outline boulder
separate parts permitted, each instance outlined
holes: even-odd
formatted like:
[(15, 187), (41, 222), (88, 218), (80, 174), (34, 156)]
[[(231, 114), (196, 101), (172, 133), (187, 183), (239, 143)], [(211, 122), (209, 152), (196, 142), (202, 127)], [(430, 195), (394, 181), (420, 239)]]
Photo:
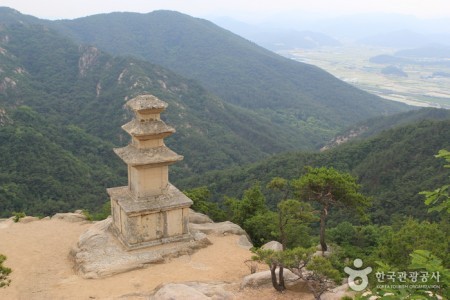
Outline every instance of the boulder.
[(248, 235), (242, 235), (239, 237), (238, 244), (239, 246), (245, 249), (249, 249), (253, 247), (253, 245), (247, 236)]
[(200, 213), (193, 211), (195, 210), (190, 209), (189, 216), (189, 222), (194, 224), (213, 223), (213, 221), (207, 215)]
[(261, 249), (268, 250), (272, 250), (276, 252), (282, 251), (283, 249), (283, 247), (281, 243), (277, 241), (270, 241), (262, 246)]
[(234, 299), (233, 293), (225, 290), (227, 284), (222, 282), (212, 282), (208, 283), (200, 282), (185, 282), (183, 283), (169, 283), (163, 284), (157, 287), (148, 299), (153, 300), (161, 300), (184, 299), (208, 300), (211, 299), (223, 300)]
[(333, 251), (331, 246), (329, 245), (327, 245), (327, 251), (323, 252), (322, 253), (322, 249), (320, 244), (316, 246), (317, 251), (312, 255), (315, 256), (322, 256), (327, 257), (331, 256), (332, 252)]
[(228, 234), (243, 235), (247, 235), (247, 233), (238, 225), (228, 221), (224, 221), (226, 222), (213, 223), (193, 224), (189, 224), (192, 233), (193, 232), (197, 232), (199, 231), (208, 234), (224, 235)]
[(321, 299), (324, 300), (329, 300), (340, 299), (344, 297), (344, 296), (348, 296), (352, 298), (353, 298), (356, 293), (355, 291), (350, 290), (348, 284), (344, 284), (342, 285), (337, 287), (321, 295)]
[(58, 213), (53, 216), (52, 219), (56, 219), (63, 220), (69, 222), (79, 222), (86, 221), (87, 219), (87, 218), (84, 214), (76, 212), (74, 213)]
[[(270, 284), (272, 283), (270, 270), (259, 272), (252, 274), (248, 275), (244, 277), (241, 283), (241, 288), (245, 288), (249, 287), (254, 288)], [(296, 281), (300, 278), (289, 270), (285, 268), (283, 272), (284, 279), (286, 284), (288, 284)], [(277, 267), (276, 271), (277, 277), (278, 275), (278, 269)]]

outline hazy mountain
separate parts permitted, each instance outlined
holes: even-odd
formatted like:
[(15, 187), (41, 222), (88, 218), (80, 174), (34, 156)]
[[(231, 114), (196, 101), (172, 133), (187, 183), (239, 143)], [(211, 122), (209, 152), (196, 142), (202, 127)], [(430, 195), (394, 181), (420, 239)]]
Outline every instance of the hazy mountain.
[(322, 33), (311, 31), (301, 31), (292, 29), (276, 28), (267, 28), (263, 26), (251, 25), (228, 18), (220, 18), (212, 20), (214, 23), (261, 46), (273, 51), (286, 50), (298, 48), (311, 49), (326, 46), (339, 46), (340, 42), (337, 40)]
[(388, 13), (368, 13), (348, 15), (336, 17), (314, 14), (302, 11), (291, 11), (289, 12), (276, 13), (265, 19), (258, 22), (257, 26), (264, 26), (268, 28), (276, 28), (293, 29), (301, 31), (309, 30), (311, 31), (320, 32), (335, 38), (356, 40), (371, 36), (406, 30), (419, 33), (424, 35), (436, 42), (447, 42), (450, 34), (450, 18), (430, 18), (424, 19), (415, 17), (411, 15)]
[(399, 31), (394, 31), (371, 36), (358, 40), (358, 43), (385, 47), (398, 48), (408, 48), (419, 47), (427, 45), (434, 41), (426, 35), (415, 32), (408, 30), (401, 30)]
[(369, 61), (373, 63), (384, 64), (409, 65), (430, 65), (446, 67), (450, 67), (450, 46), (438, 45), (430, 45), (422, 47), (402, 50), (396, 52), (392, 55), (388, 55), (384, 54), (375, 56), (370, 58)]
[(406, 73), (399, 67), (391, 65), (384, 67), (381, 71), (382, 74), (384, 75), (391, 76), (404, 77), (408, 77), (408, 74)]
[(377, 115), (395, 112), (406, 107), (374, 96), (346, 84), (318, 68), (279, 56), (207, 21), (171, 11), (158, 11), (147, 14), (125, 13), (117, 13), (98, 15), (67, 21), (58, 21), (53, 23), (59, 30), (84, 43), (92, 44), (116, 54), (134, 55), (168, 68), (184, 76), (198, 80), (205, 87), (226, 101), (261, 113), (271, 118), (273, 123), (279, 123), (290, 128), (314, 128), (324, 133), (360, 120)]
[(428, 46), (418, 48), (401, 50), (396, 52), (394, 56), (405, 57), (415, 58), (440, 59), (450, 59), (450, 46), (438, 45), (426, 45)]

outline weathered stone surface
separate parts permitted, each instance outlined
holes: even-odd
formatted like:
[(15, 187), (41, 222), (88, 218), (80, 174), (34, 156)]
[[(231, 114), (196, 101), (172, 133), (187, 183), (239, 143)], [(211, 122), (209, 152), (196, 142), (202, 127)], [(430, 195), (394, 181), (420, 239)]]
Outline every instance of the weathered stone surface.
[(193, 239), (196, 241), (201, 240), (207, 237), (206, 234), (205, 234), (201, 232), (194, 232), (196, 233), (192, 233)]
[(195, 241), (174, 243), (153, 247), (130, 251), (125, 250), (120, 242), (115, 238), (110, 230), (112, 222), (110, 216), (108, 219), (96, 223), (80, 236), (79, 240), (76, 246), (72, 248), (70, 255), (74, 261), (74, 268), (77, 273), (85, 278), (100, 278), (109, 276), (139, 268), (143, 268), (152, 263), (161, 263), (169, 259), (183, 255), (191, 254), (196, 250), (208, 246), (210, 243), (206, 236)]
[(247, 236), (248, 235), (242, 235), (239, 237), (238, 244), (239, 246), (245, 249), (249, 249), (253, 247), (253, 245)]
[(136, 166), (152, 164), (161, 164), (165, 163), (167, 164), (175, 162), (183, 159), (183, 156), (177, 154), (173, 151), (165, 146), (156, 147), (143, 150), (137, 148), (133, 145), (128, 145), (121, 148), (113, 148), (114, 152), (126, 163), (132, 166)]
[(193, 288), (182, 284), (177, 284), (169, 283), (160, 288), (154, 295), (148, 299), (162, 300), (183, 299), (196, 299), (201, 300), (206, 299), (204, 300), (210, 299), (200, 292)]
[(268, 249), (278, 252), (283, 250), (283, 247), (281, 243), (277, 241), (270, 241), (262, 246), (261, 248), (265, 250), (270, 250)]
[(22, 223), (28, 223), (39, 220), (39, 218), (38, 217), (26, 216), (24, 217), (19, 219), (19, 222)]
[(155, 120), (151, 122), (142, 122), (136, 119), (133, 119), (128, 123), (122, 126), (123, 129), (132, 136), (140, 137), (141, 136), (158, 135), (163, 136), (169, 135), (175, 132), (174, 128), (166, 124), (160, 120)]
[(189, 222), (195, 224), (213, 223), (209, 216), (206, 215), (198, 212), (193, 211), (195, 210), (190, 209), (189, 216)]
[(225, 290), (227, 284), (222, 282), (213, 282), (209, 283), (199, 282), (185, 282), (183, 283), (169, 283), (158, 286), (153, 293), (148, 299), (153, 300), (162, 300), (185, 299), (194, 299), (198, 300), (207, 299), (224, 300), (233, 299), (234, 297), (232, 293)]
[(345, 296), (349, 296), (353, 298), (353, 296), (357, 293), (351, 290), (350, 291), (348, 284), (344, 284), (342, 285), (337, 287), (323, 294), (322, 293), (321, 299), (324, 300), (329, 300), (340, 299)]
[(51, 218), (54, 219), (58, 219), (63, 220), (69, 222), (77, 222), (86, 221), (87, 219), (87, 218), (84, 214), (80, 213), (57, 213)]
[(157, 111), (159, 112), (166, 109), (168, 105), (163, 101), (152, 95), (138, 95), (138, 96), (127, 102), (127, 106), (136, 111), (145, 110), (153, 111)]
[[(271, 284), (271, 274), (269, 270), (260, 272), (248, 275), (244, 277), (241, 283), (241, 288), (245, 288), (250, 287), (254, 288), (259, 287), (265, 285)], [(299, 277), (287, 269), (284, 269), (283, 272), (286, 285), (287, 284), (299, 280)], [(277, 267), (276, 271), (277, 277), (278, 275), (278, 269)]]
[(4, 229), (9, 227), (14, 223), (13, 219), (15, 218), (13, 217), (6, 219), (0, 219), (0, 229)]
[(247, 235), (247, 233), (238, 225), (228, 221), (224, 221), (226, 222), (213, 223), (195, 224), (191, 224), (189, 225), (191, 230), (191, 232), (198, 232), (198, 231), (202, 232), (206, 234), (211, 234), (224, 235), (228, 234), (243, 235)]

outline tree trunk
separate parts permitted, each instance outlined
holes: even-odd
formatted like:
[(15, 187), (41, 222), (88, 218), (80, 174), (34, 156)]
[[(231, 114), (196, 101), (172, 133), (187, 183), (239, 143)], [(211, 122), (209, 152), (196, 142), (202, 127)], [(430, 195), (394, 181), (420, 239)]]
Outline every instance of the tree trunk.
[(313, 294), (315, 299), (318, 300), (320, 300), (320, 296), (321, 296), (316, 290), (316, 288), (315, 288), (313, 283), (310, 281), (308, 280), (306, 281), (309, 289)]
[(284, 285), (283, 269), (280, 265), (279, 275), (280, 277), (279, 279), (280, 283), (278, 283), (276, 275), (276, 270), (277, 264), (272, 264), (270, 267), (272, 284), (275, 289), (280, 292), (282, 292), (286, 289)]
[(280, 289), (281, 287), (283, 291), (284, 290), (286, 289), (285, 286), (284, 277), (283, 273), (284, 269), (282, 266), (279, 266), (279, 283)]
[(286, 250), (286, 243), (287, 245), (285, 230), (284, 225), (282, 221), (282, 216), (281, 211), (279, 211), (278, 216), (278, 223), (280, 234), (280, 240), (282, 245), (282, 249), (283, 251)]
[(325, 220), (327, 215), (327, 211), (326, 207), (324, 207), (321, 213), (320, 220), (320, 244), (322, 249), (322, 253), (323, 255), (326, 250), (327, 252), (327, 246), (325, 240)]

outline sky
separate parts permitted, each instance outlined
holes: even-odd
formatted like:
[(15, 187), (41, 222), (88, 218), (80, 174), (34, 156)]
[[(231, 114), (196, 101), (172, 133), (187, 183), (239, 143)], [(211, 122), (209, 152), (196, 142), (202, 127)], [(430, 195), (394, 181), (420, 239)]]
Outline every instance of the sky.
[(450, 0), (312, 0), (253, 0), (249, 1), (241, 0), (0, 0), (0, 5), (16, 9), (22, 13), (45, 19), (72, 19), (95, 14), (119, 11), (147, 13), (156, 10), (165, 9), (178, 11), (196, 17), (207, 18), (224, 16), (231, 17), (240, 21), (253, 22), (261, 21), (274, 14), (278, 15), (287, 12), (297, 11), (317, 17), (333, 17), (363, 13), (395, 13), (411, 15), (421, 18), (431, 18), (450, 17)]

